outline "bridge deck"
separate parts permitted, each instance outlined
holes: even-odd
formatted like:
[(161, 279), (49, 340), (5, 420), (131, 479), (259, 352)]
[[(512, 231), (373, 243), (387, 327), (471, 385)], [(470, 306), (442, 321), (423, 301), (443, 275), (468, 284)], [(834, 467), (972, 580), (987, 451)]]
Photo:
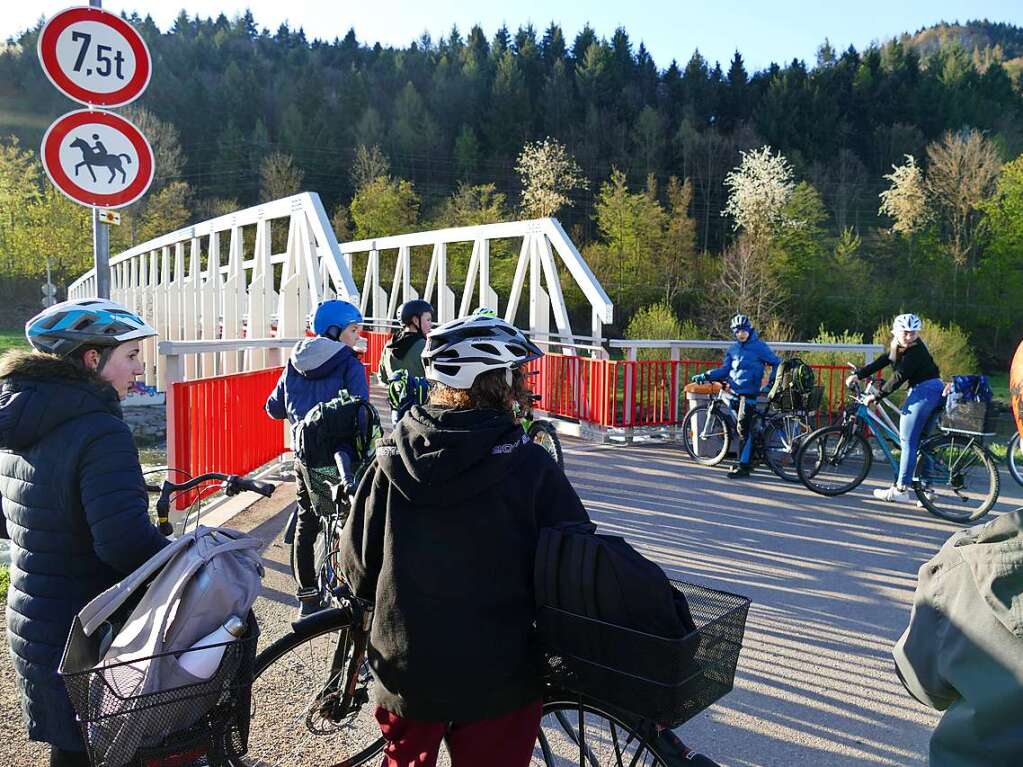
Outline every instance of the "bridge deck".
[[(803, 765), (926, 764), (927, 742), (937, 716), (907, 696), (894, 673), (889, 649), (906, 624), (918, 568), (956, 528), (913, 506), (887, 506), (868, 497), (871, 487), (882, 486), (888, 476), (878, 470), (858, 492), (834, 499), (822, 498), (760, 470), (750, 482), (726, 480), (724, 469), (696, 467), (675, 445), (652, 442), (625, 447), (595, 445), (565, 438), (567, 472), (602, 531), (624, 535), (673, 576), (748, 595), (754, 600), (734, 692), (681, 728), (680, 735), (726, 765)], [(255, 530), (268, 541), (266, 586), (257, 607), (267, 642), (283, 633), (294, 610), (286, 550), (279, 540), (288, 510), (260, 503), (234, 520), (232, 526)], [(0, 654), (0, 718), (17, 736), (0, 746), (0, 763), (43, 764), (40, 751), (24, 742), (10, 681), (7, 653)], [(1003, 495), (996, 512), (1023, 505), (1020, 491), (1003, 472)]]

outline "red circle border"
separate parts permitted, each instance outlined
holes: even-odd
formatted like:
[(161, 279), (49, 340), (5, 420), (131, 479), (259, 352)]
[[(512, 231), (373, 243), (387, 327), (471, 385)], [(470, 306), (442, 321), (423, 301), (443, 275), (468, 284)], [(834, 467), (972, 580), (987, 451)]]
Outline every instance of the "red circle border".
[[(77, 203), (85, 205), (106, 208), (119, 208), (130, 204), (140, 198), (148, 189), (154, 177), (154, 155), (149, 142), (133, 123), (116, 114), (99, 110), (79, 110), (64, 115), (51, 124), (43, 139), (40, 155), (47, 174), (58, 190)], [(133, 182), (120, 192), (112, 194), (103, 194), (92, 192), (78, 185), (65, 173), (59, 161), (60, 144), (71, 131), (87, 123), (99, 123), (120, 131), (125, 135), (137, 152), (139, 164), (138, 174)]]
[[(115, 14), (97, 8), (85, 6), (66, 9), (48, 20), (39, 37), (37, 52), (45, 74), (54, 86), (70, 98), (83, 104), (108, 107), (123, 106), (138, 98), (146, 89), (152, 72), (151, 59), (147, 46), (137, 30)], [(56, 45), (61, 33), (72, 23), (85, 20), (100, 23), (111, 27), (127, 41), (136, 58), (136, 68), (132, 79), (121, 89), (108, 93), (100, 93), (83, 88), (74, 83), (60, 68), (56, 54)]]

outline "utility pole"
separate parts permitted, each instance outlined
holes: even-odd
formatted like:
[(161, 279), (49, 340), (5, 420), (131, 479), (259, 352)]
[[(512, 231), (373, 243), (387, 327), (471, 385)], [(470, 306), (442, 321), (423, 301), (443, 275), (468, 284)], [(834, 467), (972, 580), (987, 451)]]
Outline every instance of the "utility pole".
[[(111, 292), (111, 279), (109, 263), (109, 229), (108, 225), (99, 221), (99, 210), (96, 206), (92, 206), (93, 245), (94, 249), (94, 265), (96, 277), (96, 296), (100, 298), (109, 299)], [(89, 7), (102, 8), (102, 0), (89, 0)]]

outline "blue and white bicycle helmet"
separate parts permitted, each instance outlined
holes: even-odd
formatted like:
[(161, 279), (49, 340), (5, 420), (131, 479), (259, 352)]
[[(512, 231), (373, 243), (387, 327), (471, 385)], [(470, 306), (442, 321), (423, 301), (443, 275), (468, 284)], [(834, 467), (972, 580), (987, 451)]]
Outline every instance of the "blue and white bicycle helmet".
[(479, 316), (493, 318), (497, 318), (497, 311), (491, 307), (485, 306), (478, 306), (473, 313), (474, 316)]
[(29, 320), (24, 328), (27, 341), (37, 350), (65, 358), (83, 347), (114, 347), (131, 340), (141, 339), (157, 335), (157, 331), (136, 314), (121, 304), (106, 299), (88, 298), (65, 301), (47, 308)]
[(338, 333), (353, 324), (362, 324), (363, 318), (361, 311), (355, 305), (343, 300), (329, 300), (320, 304), (315, 311), (313, 322), (313, 332), (319, 336), (329, 336), (328, 331), (332, 328), (337, 328)]
[(730, 322), (730, 328), (733, 333), (742, 330), (749, 332), (752, 331), (752, 324), (748, 316), (740, 313), (733, 316)]
[(480, 374), (499, 369), (510, 370), (545, 355), (522, 331), (501, 319), (482, 316), (455, 319), (436, 328), (427, 337), (427, 343), (421, 356), (428, 380), (458, 389), (469, 389)]
[(902, 331), (920, 332), (922, 329), (922, 321), (917, 315), (910, 313), (905, 313), (895, 317), (892, 324), (892, 332), (895, 333)]

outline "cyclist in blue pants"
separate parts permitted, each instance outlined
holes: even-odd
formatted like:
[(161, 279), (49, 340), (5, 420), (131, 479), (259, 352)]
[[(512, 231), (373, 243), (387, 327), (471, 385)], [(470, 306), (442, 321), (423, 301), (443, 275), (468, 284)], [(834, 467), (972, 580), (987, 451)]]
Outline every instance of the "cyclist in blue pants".
[[(737, 414), (737, 430), (739, 449), (738, 460), (728, 474), (728, 478), (741, 478), (749, 476), (751, 472), (750, 456), (752, 447), (751, 424), (758, 395), (769, 391), (774, 381), (780, 361), (765, 342), (760, 339), (747, 315), (737, 314), (731, 319), (730, 326), (736, 340), (726, 353), (721, 367), (692, 377), (692, 382), (701, 383), (709, 381), (727, 382), (732, 393), (738, 395), (730, 401)], [(762, 385), (766, 365), (771, 367), (770, 380)]]
[(858, 369), (846, 380), (849, 386), (857, 379), (864, 379), (891, 364), (894, 373), (881, 388), (878, 396), (868, 398), (868, 407), (876, 399), (884, 399), (908, 381), (911, 388), (901, 411), (900, 430), (900, 460), (899, 473), (894, 485), (888, 488), (874, 490), (874, 497), (887, 502), (905, 502), (910, 500), (910, 488), (920, 440), (929, 421), (941, 403), (944, 392), (944, 384), (940, 378), (940, 371), (919, 335), (923, 323), (915, 314), (901, 314), (894, 319), (892, 329), (893, 339), (888, 353), (879, 357), (867, 366)]

